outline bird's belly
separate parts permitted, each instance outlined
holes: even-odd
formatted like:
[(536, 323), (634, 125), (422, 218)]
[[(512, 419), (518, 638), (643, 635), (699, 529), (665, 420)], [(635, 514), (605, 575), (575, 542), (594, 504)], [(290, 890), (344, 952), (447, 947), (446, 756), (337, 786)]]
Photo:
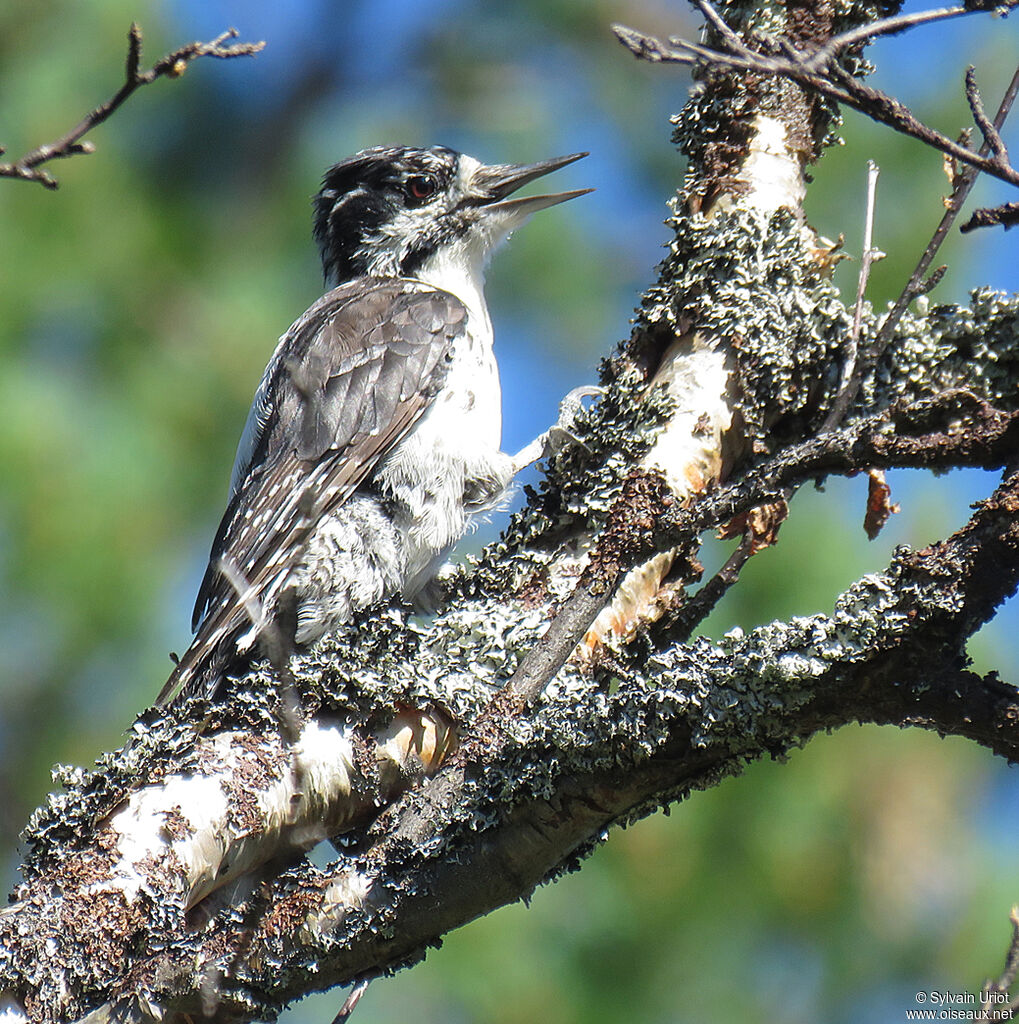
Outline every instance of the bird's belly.
[(406, 564), (403, 595), (410, 599), (432, 578), (453, 547), (470, 527), (472, 518), (499, 505), (511, 480), (510, 460), (500, 451), (501, 401), (498, 376), (494, 361), (462, 359), (452, 366), (444, 386), (422, 419), (375, 474), (383, 492), (392, 498), (396, 519), (405, 544)]
[(498, 375), (494, 359), (479, 358), (470, 350), (452, 364), (442, 389), (413, 429), (376, 467), (369, 485), (320, 525), (297, 572), (290, 578), (298, 593), (299, 642), (308, 643), (350, 619), (355, 612), (397, 591), (410, 600), (434, 577), (451, 550), (469, 528), (472, 518), (499, 505), (513, 477), (511, 459), (500, 451), (501, 403)]
[(511, 476), (508, 458), (495, 447), (480, 443), (484, 437), (493, 435), (492, 423), (479, 418), (458, 418), (453, 441), (445, 431), (433, 430), (431, 422), (407, 438), (376, 478), (391, 501), (395, 521), (404, 546), (405, 559), (404, 596), (410, 598), (431, 579), (451, 550), (469, 528), (473, 518), (497, 506), (506, 492)]

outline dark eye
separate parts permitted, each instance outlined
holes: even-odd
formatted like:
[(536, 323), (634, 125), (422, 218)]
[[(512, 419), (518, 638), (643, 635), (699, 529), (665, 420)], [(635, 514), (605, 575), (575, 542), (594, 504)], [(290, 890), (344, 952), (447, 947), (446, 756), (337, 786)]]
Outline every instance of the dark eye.
[(436, 193), (438, 186), (436, 178), (431, 175), (417, 175), (407, 179), (405, 188), (408, 198), (417, 202), (423, 202), (431, 198)]

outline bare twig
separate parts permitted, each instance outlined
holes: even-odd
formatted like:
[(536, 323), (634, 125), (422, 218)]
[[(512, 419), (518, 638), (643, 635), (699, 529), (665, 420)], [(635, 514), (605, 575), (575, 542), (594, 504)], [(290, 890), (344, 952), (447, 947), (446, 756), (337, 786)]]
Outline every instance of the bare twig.
[(138, 23), (133, 23), (129, 31), (125, 82), (114, 96), (91, 111), (71, 130), (58, 140), (40, 146), (13, 162), (0, 164), (0, 176), (37, 182), (49, 189), (56, 189), (59, 183), (41, 166), (46, 162), (95, 151), (92, 142), (81, 142), (82, 137), (109, 118), (137, 89), (162, 77), (176, 78), (181, 76), (192, 61), (205, 56), (223, 59), (254, 55), (264, 48), (265, 42), (224, 45), (227, 40), (237, 37), (237, 31), (232, 27), (207, 43), (197, 41), (185, 45), (160, 59), (147, 71), (139, 72), (142, 48), (142, 33)]
[[(946, 268), (937, 268), (928, 279), (927, 274), (936, 255), (952, 227), (976, 180), (978, 170), (971, 166), (956, 177), (952, 193), (948, 200), (946, 210), (909, 280), (893, 306), (886, 316), (878, 332), (857, 368), (846, 403), (847, 409), (855, 398), (864, 374), (881, 359), (905, 310), (915, 298), (930, 291), (940, 280)], [(1000, 131), (1019, 93), (1019, 68), (1018, 66), (1001, 101), (993, 123), (996, 132)], [(990, 149), (986, 136), (979, 152), (986, 153)]]
[(648, 632), (654, 647), (664, 649), (678, 643), (686, 643), (693, 631), (714, 609), (731, 587), (735, 585), (746, 562), (758, 552), (777, 543), (779, 530), (789, 515), (789, 502), (797, 488), (789, 486), (772, 500), (740, 514), (720, 528), (718, 536), (724, 540), (742, 534), (740, 543), (723, 565), (693, 596), (683, 600), (683, 591), (677, 588), (680, 598), (673, 601), (673, 607), (658, 621), (649, 625)]
[(854, 315), (852, 334), (855, 340), (859, 339), (864, 298), (872, 264), (885, 255), (873, 247), (873, 234), (877, 183), (880, 172), (879, 166), (869, 159), (868, 164), (867, 187), (863, 248)]
[(755, 552), (753, 533), (748, 530), (721, 568), (699, 589), (665, 625), (663, 631), (667, 636), (656, 636), (656, 646), (662, 648), (670, 646), (674, 643), (686, 643), (695, 628), (707, 618), (731, 587), (738, 582), (742, 569)]
[(808, 68), (818, 71), (823, 70), (835, 55), (856, 44), (882, 36), (894, 35), (920, 25), (981, 12), (986, 13), (987, 9), (973, 4), (964, 4), (950, 7), (898, 15), (884, 19), (849, 30), (835, 37), (817, 50), (804, 62)]
[(965, 233), (982, 227), (1003, 226), (1006, 230), (1019, 224), (1019, 202), (1008, 202), (992, 208), (980, 208), (975, 210), (967, 222), (960, 227), (960, 232)]
[(872, 161), (868, 161), (867, 194), (864, 230), (863, 248), (853, 322), (845, 353), (840, 376), (839, 389), (830, 411), (821, 429), (825, 432), (832, 429), (841, 422), (855, 393), (853, 385), (856, 375), (859, 340), (861, 330), (863, 302), (872, 264), (877, 259), (882, 258), (884, 254), (873, 248), (873, 229), (875, 209), (877, 180), (880, 172), (878, 166)]
[(1015, 1011), (1019, 1006), (1019, 998), (1009, 998), (1009, 991), (1019, 973), (1019, 908), (1013, 907), (1010, 914), (1010, 922), (1012, 926), (1012, 935), (1002, 973), (997, 980), (988, 979), (982, 987), (981, 1005), (983, 1010), (975, 1020), (987, 1024), (991, 1022), (1013, 1020)]
[[(971, 4), (927, 13), (907, 19), (893, 18), (836, 36), (821, 48), (803, 52), (786, 40), (764, 39), (758, 48), (753, 49), (741, 41), (732, 41), (735, 33), (718, 28), (722, 49), (715, 49), (672, 37), (667, 43), (621, 25), (614, 25), (613, 30), (622, 43), (638, 57), (649, 61), (712, 66), (784, 76), (811, 90), (858, 110), (873, 119), (1010, 184), (1019, 185), (1019, 172), (997, 153), (982, 149), (978, 153), (924, 124), (902, 103), (855, 78), (838, 65), (834, 58), (842, 50), (864, 39), (900, 31), (914, 24), (958, 16), (985, 9)], [(721, 20), (708, 0), (692, 0), (715, 27)], [(1007, 10), (1019, 6), (1019, 0), (996, 5)]]
[(371, 982), (377, 975), (373, 973), (365, 976), (354, 983), (343, 1004), (331, 1024), (345, 1024), (350, 1018)]
[(965, 75), (965, 92), (975, 123), (980, 129), (986, 144), (1000, 161), (1007, 164), (1008, 160), (1007, 148), (996, 125), (990, 121), (985, 112), (981, 96), (975, 80), (975, 69), (972, 65), (967, 68)]
[(739, 35), (730, 27), (714, 8), (708, 0), (691, 0), (711, 25), (735, 52), (749, 52)]
[[(841, 424), (858, 389), (858, 357), (864, 299), (872, 265), (876, 261), (884, 257), (884, 253), (873, 247), (873, 235), (876, 201), (876, 190), (880, 169), (872, 160), (868, 160), (867, 189), (862, 257), (852, 326), (846, 346), (840, 373), (839, 387), (831, 408), (820, 430), (821, 435), (835, 429)], [(788, 488), (785, 493), (785, 501), (790, 502), (797, 488)]]

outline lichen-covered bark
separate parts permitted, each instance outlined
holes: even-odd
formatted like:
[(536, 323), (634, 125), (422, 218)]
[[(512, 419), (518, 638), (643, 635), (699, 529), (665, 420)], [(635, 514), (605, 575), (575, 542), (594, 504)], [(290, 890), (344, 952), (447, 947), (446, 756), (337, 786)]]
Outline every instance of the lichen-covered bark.
[[(1019, 577), (1019, 477), (1012, 475), (959, 534), (923, 552), (903, 552), (885, 573), (863, 578), (838, 599), (832, 612), (660, 651), (623, 673), (613, 693), (579, 674), (562, 678), (532, 716), (504, 719), (485, 764), (462, 765), (385, 816), (372, 830), (377, 844), (325, 871), (303, 863), (276, 879), (252, 932), (224, 915), (205, 933), (180, 936), (131, 979), (159, 980), (153, 996), (191, 990), (178, 1007), (197, 1011), (194, 971), (215, 977), (240, 949), (248, 973), (235, 970), (236, 982), (221, 987), (219, 1017), (248, 1016), (296, 998), (307, 986), (306, 964), (315, 963), (319, 985), (347, 982), (367, 971), (415, 959), (430, 939), (499, 904), (527, 895), (535, 885), (570, 865), (614, 823), (632, 818), (741, 770), (747, 760), (788, 750), (815, 732), (855, 721), (907, 723), (968, 736), (1012, 760), (1019, 755), (1019, 692), (995, 679), (980, 679), (962, 668), (959, 638), (978, 626)], [(303, 666), (328, 678), (329, 664)]]
[[(830, 282), (831, 255), (803, 218), (804, 167), (819, 157), (838, 124), (831, 106), (775, 78), (706, 73), (675, 127), (690, 167), (673, 207), (674, 240), (628, 338), (602, 367), (606, 394), (577, 420), (578, 444), (552, 458), (546, 479), (500, 541), (449, 581), (447, 610), (425, 625), (384, 609), (299, 659), (284, 685), (264, 666), (232, 681), (215, 706), (185, 705), (147, 723), (131, 750), (105, 756), (94, 771), (64, 770), (63, 789), (29, 824), (23, 884), (0, 918), (0, 988), (10, 1020), (154, 1020), (167, 1013), (204, 1014), (220, 1021), (266, 1019), (299, 995), (414, 961), (446, 931), (530, 891), (579, 859), (610, 827), (739, 771), (748, 760), (801, 743), (814, 732), (854, 721), (896, 722), (964, 735), (1011, 760), (1019, 756), (1019, 693), (1005, 682), (966, 671), (965, 642), (1019, 581), (1019, 480), (1014, 473), (1019, 427), (1019, 299), (975, 291), (969, 308), (939, 307), (904, 317), (880, 363), (868, 371), (844, 429), (816, 437), (836, 388), (851, 317)], [(1006, 480), (958, 534), (921, 552), (900, 551), (885, 572), (860, 579), (827, 613), (686, 644), (677, 612), (694, 577), (698, 537), (820, 475), (894, 465), (1007, 467)], [(888, 4), (731, 3), (720, 8), (732, 26), (813, 42), (887, 12)], [(350, 841), (330, 868), (316, 868), (302, 853), (320, 837), (342, 831)], [(621, 582), (629, 603), (594, 622)], [(865, 310), (861, 342), (874, 335), (879, 321)], [(863, 73), (859, 52), (848, 52), (845, 67)], [(569, 656), (594, 621), (580, 656)]]

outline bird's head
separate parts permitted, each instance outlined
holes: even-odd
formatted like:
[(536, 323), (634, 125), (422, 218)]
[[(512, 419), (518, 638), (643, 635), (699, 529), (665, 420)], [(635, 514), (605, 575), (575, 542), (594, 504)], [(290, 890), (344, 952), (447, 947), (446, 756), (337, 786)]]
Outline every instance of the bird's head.
[(587, 155), (583, 152), (530, 165), (487, 165), (443, 146), (421, 149), (398, 147), (376, 147), (361, 152), (329, 168), (314, 202), (314, 233), (320, 248), (326, 280), (333, 286), (363, 275), (415, 277), (429, 261), (440, 259), (480, 268), (497, 244), (534, 212), (589, 192), (585, 189), (536, 196), (509, 198), (521, 186)]

